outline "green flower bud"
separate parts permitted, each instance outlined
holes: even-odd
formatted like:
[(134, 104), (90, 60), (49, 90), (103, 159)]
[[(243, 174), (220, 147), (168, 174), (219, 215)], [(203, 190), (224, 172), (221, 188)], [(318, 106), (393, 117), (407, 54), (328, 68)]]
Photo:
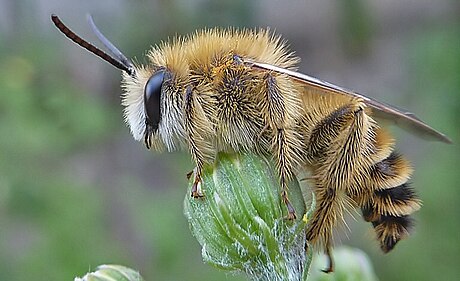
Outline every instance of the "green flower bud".
[(320, 255), (314, 259), (314, 262), (312, 263), (309, 281), (376, 281), (378, 280), (375, 274), (372, 266), (367, 255), (363, 251), (348, 247), (343, 246), (334, 250), (333, 254), (335, 262), (335, 268), (334, 273), (329, 274), (325, 274), (321, 271), (327, 263), (327, 259), (324, 255)]
[(84, 277), (80, 278), (75, 278), (74, 281), (142, 281), (142, 278), (138, 272), (126, 267), (119, 265), (100, 265), (95, 272), (88, 273)]
[(202, 256), (205, 262), (225, 270), (245, 272), (253, 280), (306, 280), (311, 256), (311, 250), (306, 254), (305, 228), (307, 219), (305, 202), (297, 180), (293, 180), (289, 185), (289, 194), (291, 202), (296, 210), (298, 219), (294, 221), (286, 220), (287, 212), (285, 204), (281, 201), (279, 182), (278, 177), (273, 169), (274, 165), (261, 157), (250, 154), (228, 154), (220, 153), (214, 165), (210, 165), (204, 168), (200, 189), (204, 197), (199, 199), (193, 198), (187, 193), (184, 203), (184, 213), (189, 222), (191, 231), (202, 247)]

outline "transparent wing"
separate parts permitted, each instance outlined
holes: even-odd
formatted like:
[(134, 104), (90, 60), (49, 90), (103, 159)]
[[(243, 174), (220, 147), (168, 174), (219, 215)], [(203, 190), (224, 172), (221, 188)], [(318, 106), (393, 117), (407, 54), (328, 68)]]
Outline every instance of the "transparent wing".
[(319, 92), (323, 92), (326, 94), (334, 94), (350, 96), (362, 99), (368, 106), (372, 108), (375, 117), (387, 120), (423, 138), (435, 140), (447, 143), (452, 143), (452, 141), (445, 135), (429, 126), (418, 118), (412, 113), (398, 109), (393, 106), (377, 101), (368, 97), (343, 88), (328, 82), (291, 70), (268, 64), (256, 62), (245, 58), (244, 63), (249, 66), (259, 69), (287, 75), (301, 83), (306, 87), (311, 87)]

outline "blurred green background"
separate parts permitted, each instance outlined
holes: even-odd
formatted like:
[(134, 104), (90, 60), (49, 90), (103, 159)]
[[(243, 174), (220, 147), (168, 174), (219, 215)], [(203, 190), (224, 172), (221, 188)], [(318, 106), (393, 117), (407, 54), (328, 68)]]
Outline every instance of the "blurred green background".
[(369, 254), (380, 280), (458, 280), (460, 253), (460, 190), (458, 186), (460, 155), (460, 1), (390, 1), (330, 0), (324, 1), (164, 0), (154, 1), (116, 0), (112, 1), (0, 0), (0, 280), (73, 280), (101, 263), (119, 263), (139, 270), (146, 280), (246, 280), (242, 277), (224, 273), (202, 263), (198, 244), (191, 235), (181, 210), (187, 184), (185, 174), (194, 167), (186, 153), (160, 154), (151, 153), (131, 138), (121, 116), (119, 71), (84, 51), (59, 34), (49, 19), (50, 13), (56, 13), (79, 34), (95, 42), (86, 22), (86, 13), (92, 13), (101, 30), (124, 52), (142, 62), (149, 46), (176, 34), (186, 34), (198, 28), (220, 26), (269, 27), (283, 35), (302, 59), (301, 71), (408, 109), (453, 139), (454, 145), (426, 142), (397, 129), (398, 150), (404, 152), (416, 168), (412, 182), (424, 202), (423, 208), (416, 213), (417, 227), (411, 239), (401, 242), (392, 253), (383, 256), (374, 240), (371, 226), (356, 215), (348, 220), (352, 233), (339, 233), (337, 242), (360, 248)]

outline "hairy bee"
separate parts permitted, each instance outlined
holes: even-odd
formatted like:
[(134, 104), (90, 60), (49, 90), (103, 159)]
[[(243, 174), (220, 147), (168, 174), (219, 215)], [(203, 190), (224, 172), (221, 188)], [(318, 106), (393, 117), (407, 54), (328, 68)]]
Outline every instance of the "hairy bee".
[[(196, 165), (191, 196), (201, 197), (199, 186), (203, 164), (213, 161), (218, 151), (249, 151), (272, 156), (279, 176), (282, 198), (287, 207), (290, 220), (296, 217), (295, 211), (288, 198), (287, 182), (304, 169), (310, 172), (317, 204), (307, 230), (307, 240), (329, 253), (332, 246), (332, 232), (337, 223), (342, 220), (345, 208), (351, 206), (360, 208), (365, 220), (372, 223), (382, 250), (389, 252), (398, 241), (408, 236), (412, 223), (410, 215), (421, 207), (421, 202), (407, 182), (412, 172), (409, 162), (394, 150), (394, 141), (388, 131), (376, 122), (380, 119), (392, 120), (399, 125), (436, 140), (451, 143), (446, 136), (428, 126), (413, 115), (367, 97), (295, 71), (299, 60), (280, 38), (263, 29), (257, 31), (212, 29), (199, 31), (187, 37), (180, 37), (151, 49), (147, 55), (149, 62), (146, 66), (134, 64), (106, 39), (89, 18), (93, 31), (112, 54), (112, 57), (81, 38), (65, 26), (56, 15), (52, 15), (52, 20), (59, 30), (75, 42), (123, 71), (123, 95), (124, 117), (135, 139), (144, 142), (147, 148), (171, 151), (178, 149), (188, 150)], [(329, 266), (325, 271), (333, 271), (331, 258)]]

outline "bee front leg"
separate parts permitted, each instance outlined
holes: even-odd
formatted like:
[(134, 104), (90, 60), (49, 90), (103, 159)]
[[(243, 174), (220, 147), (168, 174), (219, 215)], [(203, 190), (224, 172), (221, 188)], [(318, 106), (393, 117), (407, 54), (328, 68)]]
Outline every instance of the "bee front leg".
[(192, 172), (194, 179), (191, 191), (191, 197), (198, 198), (200, 198), (204, 196), (202, 191), (201, 188), (201, 171), (200, 171), (197, 166)]
[(196, 166), (192, 172), (187, 175), (190, 176), (194, 175), (194, 179), (191, 191), (191, 196), (195, 198), (203, 197), (203, 194), (201, 190), (201, 181), (202, 169), (205, 162), (205, 151), (208, 151), (210, 146), (204, 138), (203, 135), (205, 135), (204, 128), (209, 127), (202, 124), (210, 124), (204, 118), (204, 114), (200, 105), (194, 96), (193, 91), (191, 87), (187, 87), (185, 95), (184, 111), (185, 115), (185, 126), (188, 139), (189, 150)]
[(187, 180), (191, 180), (189, 179), (193, 176), (194, 181), (192, 186), (191, 193), (191, 197), (198, 198), (202, 197), (204, 196), (201, 190), (201, 184), (200, 186), (201, 180), (201, 176), (196, 166), (193, 170), (186, 174), (186, 176)]

